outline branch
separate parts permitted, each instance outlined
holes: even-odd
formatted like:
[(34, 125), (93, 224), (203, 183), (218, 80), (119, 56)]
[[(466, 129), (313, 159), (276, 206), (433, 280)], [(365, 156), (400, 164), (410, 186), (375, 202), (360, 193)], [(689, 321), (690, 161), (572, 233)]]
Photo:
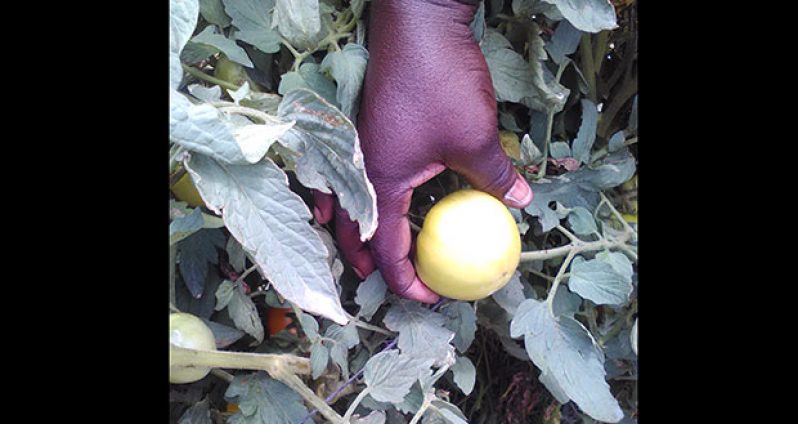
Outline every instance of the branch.
[(219, 79), (207, 74), (196, 68), (181, 64), (184, 71), (200, 79), (230, 90), (238, 90), (240, 87), (226, 81)]
[(292, 355), (280, 354), (262, 354), (241, 352), (206, 350), (199, 350), (170, 345), (170, 366), (203, 367), (257, 370), (264, 370), (270, 374), (283, 369), (294, 374), (310, 375), (311, 371), (309, 359)]

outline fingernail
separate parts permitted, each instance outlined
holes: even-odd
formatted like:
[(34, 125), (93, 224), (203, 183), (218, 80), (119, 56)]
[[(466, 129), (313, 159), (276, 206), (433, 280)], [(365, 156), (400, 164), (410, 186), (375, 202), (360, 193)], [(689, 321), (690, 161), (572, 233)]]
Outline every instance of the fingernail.
[(517, 208), (523, 208), (531, 203), (533, 196), (533, 194), (527, 182), (517, 173), (515, 181), (511, 189), (507, 193), (504, 198), (505, 201), (509, 206)]

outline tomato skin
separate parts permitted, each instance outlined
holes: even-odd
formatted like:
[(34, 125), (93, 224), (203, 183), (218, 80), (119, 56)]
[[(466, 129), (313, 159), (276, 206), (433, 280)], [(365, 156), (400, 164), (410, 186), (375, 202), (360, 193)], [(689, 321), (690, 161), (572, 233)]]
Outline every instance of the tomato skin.
[(195, 207), (206, 206), (193, 182), (193, 181), (187, 171), (171, 188), (172, 192), (178, 200), (187, 202), (190, 206)]
[(271, 307), (267, 313), (267, 321), (270, 336), (273, 336), (289, 326), (293, 321), (293, 319), (285, 315), (292, 312), (292, 308), (277, 308)]
[[(216, 345), (214, 336), (211, 330), (200, 318), (188, 313), (172, 313), (169, 318), (170, 332), (170, 343), (177, 346), (194, 349), (207, 350), (216, 350)], [(170, 363), (169, 374), (170, 383), (177, 384), (191, 383), (206, 377), (212, 368), (173, 366)]]

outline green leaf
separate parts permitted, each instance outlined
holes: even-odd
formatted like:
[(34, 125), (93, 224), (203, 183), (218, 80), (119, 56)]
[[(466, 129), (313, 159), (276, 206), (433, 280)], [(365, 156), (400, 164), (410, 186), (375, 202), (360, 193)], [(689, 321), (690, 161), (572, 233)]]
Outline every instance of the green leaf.
[(571, 156), (571, 149), (567, 142), (558, 141), (550, 143), (550, 156), (555, 159), (565, 158)]
[(224, 0), (224, 10), (229, 14), (232, 19), (232, 23), (238, 30), (232, 35), (237, 39), (250, 44), (265, 53), (277, 53), (280, 49), (280, 36), (278, 32), (273, 29), (271, 12), (275, 4), (275, 0)]
[(521, 163), (524, 165), (536, 165), (542, 163), (544, 159), (542, 152), (538, 149), (529, 135), (530, 134), (525, 134), (522, 139), (521, 144)]
[(241, 164), (247, 162), (233, 134), (217, 109), (208, 104), (193, 105), (183, 94), (173, 90), (170, 93), (170, 140), (184, 147), (189, 150), (207, 155), (228, 164)]
[(465, 416), (455, 405), (437, 398), (431, 402), (430, 406), (425, 413), (422, 424), (468, 424), (467, 418)]
[(180, 54), (180, 60), (184, 63), (190, 65), (194, 65), (199, 63), (213, 55), (219, 52), (219, 50), (213, 47), (188, 41)]
[(295, 313), (298, 318), (300, 325), (302, 328), (303, 332), (307, 335), (309, 339), (314, 340), (319, 337), (319, 327), (318, 323), (314, 317), (301, 311), (295, 308)]
[(398, 340), (398, 346), (403, 353), (421, 357), (431, 358), (437, 362), (445, 359), (450, 353), (450, 343), (456, 334), (444, 327), (446, 321), (443, 315), (423, 307), (417, 302), (404, 299), (400, 299), (396, 304), (392, 305), (382, 320), (388, 329), (399, 333)]
[(454, 336), (452, 342), (460, 352), (466, 352), (474, 340), (476, 329), (476, 316), (473, 306), (466, 302), (457, 301), (447, 304), (442, 310), (446, 320), (445, 327), (454, 332)]
[(217, 349), (222, 349), (241, 339), (245, 334), (244, 332), (232, 327), (215, 322), (205, 318), (202, 318), (203, 322), (210, 328), (213, 333)]
[(617, 151), (624, 147), (625, 141), (625, 136), (624, 131), (619, 131), (613, 134), (608, 142), (608, 151), (613, 152)]
[(239, 273), (243, 272), (246, 267), (246, 254), (243, 247), (234, 237), (229, 237), (225, 249), (228, 256), (228, 261), (234, 270)]
[(190, 94), (200, 100), (207, 102), (213, 102), (221, 100), (222, 93), (221, 89), (218, 85), (214, 85), (210, 87), (206, 87), (202, 85), (198, 84), (192, 84), (187, 87)]
[(572, 292), (564, 285), (560, 285), (557, 290), (552, 301), (552, 308), (555, 316), (566, 315), (572, 315), (579, 310), (582, 303), (582, 298)]
[(525, 300), (523, 285), (520, 280), (520, 272), (516, 270), (506, 285), (491, 295), (494, 301), (502, 307), (511, 318), (514, 314), (519, 304)]
[(300, 66), (299, 71), (291, 71), (282, 75), (278, 89), (278, 94), (285, 95), (296, 89), (308, 89), (314, 92), (336, 107), (339, 106), (337, 99), (337, 90), (335, 84), (320, 72), (320, 65), (313, 63), (304, 63)]
[(584, 298), (592, 301), (597, 304), (605, 304), (618, 305), (628, 302), (632, 289), (631, 277), (618, 273), (609, 262), (598, 259), (586, 260), (581, 256), (577, 256), (572, 262), (568, 285), (572, 291)]
[(245, 50), (236, 44), (234, 40), (228, 38), (222, 34), (216, 32), (215, 26), (207, 26), (198, 34), (191, 39), (192, 42), (212, 47), (221, 52), (232, 61), (247, 67), (254, 67)]
[(190, 407), (182, 414), (177, 423), (180, 424), (212, 424), (210, 416), (210, 401), (207, 397), (201, 401), (196, 403)]
[(315, 339), (312, 344), (310, 350), (311, 375), (313, 379), (317, 379), (326, 369), (329, 362), (329, 351), (327, 347), (323, 345), (321, 339)]
[(398, 350), (384, 351), (375, 355), (365, 364), (363, 377), (370, 394), (376, 401), (383, 402), (399, 403), (404, 400), (404, 396), (409, 392), (411, 386), (420, 378), (431, 373), (432, 360), (428, 358), (422, 358), (404, 353), (400, 354)]
[(278, 30), (293, 46), (308, 49), (314, 48), (320, 39), (318, 36), (321, 30), (321, 18), (319, 6), (319, 0), (276, 0), (276, 4), (274, 16)]
[(562, 20), (558, 24), (556, 29), (550, 40), (546, 43), (545, 48), (555, 63), (559, 65), (568, 58), (566, 56), (575, 52), (579, 44), (582, 33), (566, 20)]
[(195, 208), (190, 214), (172, 219), (169, 226), (170, 246), (184, 239), (202, 228), (204, 223), (201, 210), (200, 208)]
[(354, 322), (350, 322), (347, 326), (341, 326), (333, 324), (328, 327), (325, 331), (325, 337), (334, 340), (334, 344), (330, 348), (330, 355), (334, 362), (340, 367), (342, 378), (349, 378), (348, 355), (348, 350), (360, 344), (360, 339), (356, 328)]
[(365, 241), (374, 234), (377, 224), (376, 193), (366, 175), (360, 143), (355, 126), (340, 111), (309, 90), (298, 89), (286, 94), (278, 109), (278, 114), (284, 121), (296, 121), (295, 125), (282, 136), (280, 143), (299, 155), (295, 159), (297, 179), (306, 187), (311, 188), (327, 193), (334, 191), (342, 208), (346, 210), (351, 218), (358, 221), (361, 239)]
[(255, 304), (252, 300), (245, 292), (241, 282), (224, 281), (217, 291), (217, 304), (216, 309), (220, 310), (226, 307), (229, 316), (233, 321), (236, 327), (242, 330), (256, 339), (259, 343), (263, 341), (265, 335), (263, 326)]
[(583, 163), (589, 162), (591, 149), (595, 141), (597, 125), (598, 114), (596, 106), (591, 100), (585, 98), (581, 99), (582, 113), (581, 124), (577, 135), (573, 142), (573, 157)]
[(306, 311), (319, 314), (340, 324), (347, 322), (327, 260), (327, 252), (318, 234), (308, 222), (313, 217), (302, 199), (289, 189), (287, 175), (267, 157), (257, 164), (240, 166), (223, 164), (203, 155), (194, 155), (185, 163), (209, 209), (223, 216), (226, 227), (252, 257), (256, 263), (269, 278), (274, 288), (285, 298)]
[(366, 320), (370, 320), (374, 314), (383, 303), (387, 290), (387, 286), (384, 281), (379, 270), (374, 270), (358, 287), (356, 292), (355, 303), (361, 306), (358, 315)]
[(457, 356), (455, 364), (450, 369), (453, 373), (453, 379), (455, 383), (462, 391), (465, 395), (469, 395), (473, 389), (476, 377), (476, 371), (475, 367), (469, 358), (465, 356)]
[(358, 424), (384, 424), (386, 419), (386, 415), (384, 411), (371, 411), (368, 416), (360, 417), (353, 417), (353, 423)]
[(304, 405), (303, 400), (296, 392), (284, 384), (271, 378), (265, 372), (261, 371), (254, 374), (236, 375), (228, 387), (224, 395), (228, 402), (236, 403), (239, 407), (240, 411), (231, 416), (227, 422), (231, 424), (295, 424), (301, 421), (309, 412)]
[(554, 5), (562, 15), (566, 19), (576, 28), (582, 31), (593, 33), (618, 28), (615, 11), (613, 4), (607, 0), (542, 0), (542, 2), (548, 3)]
[(169, 68), (170, 88), (175, 91), (179, 86), (183, 76), (182, 66), (180, 60), (181, 52), (193, 33), (197, 23), (199, 15), (199, 3), (195, 0), (170, 0), (170, 43)]
[(213, 314), (216, 303), (216, 293), (223, 280), (217, 272), (210, 272), (205, 280), (203, 293), (199, 298), (195, 298), (189, 291), (183, 283), (177, 285), (175, 293), (175, 304), (181, 311), (189, 313), (201, 318), (207, 319)]
[(554, 177), (546, 178), (529, 183), (534, 195), (532, 202), (524, 210), (532, 216), (539, 217), (543, 232), (547, 232), (560, 223), (555, 211), (548, 206), (550, 202), (559, 202), (564, 206), (570, 208), (580, 206), (592, 211), (597, 206), (599, 199), (598, 192), (621, 184), (633, 176), (636, 168), (634, 158), (626, 148), (609, 155), (596, 166), (586, 167)]
[(200, 13), (206, 21), (223, 28), (231, 24), (231, 19), (225, 12), (222, 0), (199, 0)]
[(219, 230), (204, 229), (194, 233), (181, 241), (178, 245), (178, 262), (181, 275), (186, 285), (193, 297), (198, 298), (202, 295), (205, 282), (208, 272), (208, 263), (214, 264), (218, 263), (218, 256), (217, 247), (223, 247), (225, 243), (224, 234)]
[(483, 39), (486, 28), (485, 13), (485, 6), (484, 1), (480, 1), (477, 9), (470, 25), (471, 31), (476, 41), (479, 42)]
[(530, 358), (541, 371), (555, 381), (564, 394), (578, 405), (581, 410), (598, 420), (606, 422), (617, 422), (624, 416), (617, 401), (612, 395), (605, 379), (604, 362), (604, 355), (589, 332), (577, 321), (569, 316), (562, 315), (556, 318), (550, 314), (546, 302), (528, 299), (520, 305), (511, 324), (511, 335), (515, 337), (524, 336), (525, 347)]
[(596, 254), (596, 259), (610, 264), (615, 272), (622, 276), (625, 281), (632, 282), (633, 271), (633, 267), (632, 263), (626, 255), (620, 252), (603, 251)]
[(357, 115), (358, 105), (358, 98), (363, 81), (368, 57), (368, 52), (363, 46), (354, 43), (350, 43), (345, 45), (341, 51), (335, 51), (327, 54), (321, 62), (320, 70), (323, 72), (330, 72), (337, 83), (336, 98), (341, 107), (342, 112), (354, 122)]
[(509, 113), (503, 111), (499, 111), (499, 121), (502, 127), (506, 130), (516, 132), (522, 132), (522, 129), (518, 125), (513, 115)]
[(239, 101), (240, 105), (261, 111), (270, 115), (276, 115), (278, 106), (283, 97), (273, 93), (262, 93), (251, 91), (248, 96)]
[(577, 206), (569, 210), (568, 218), (568, 222), (572, 230), (579, 235), (589, 235), (598, 231), (596, 223), (590, 211), (581, 206)]
[(294, 124), (294, 122), (284, 122), (276, 119), (262, 124), (256, 124), (248, 122), (243, 125), (237, 125), (232, 128), (232, 132), (242, 154), (248, 163), (255, 163), (261, 160), (274, 142), (284, 135)]

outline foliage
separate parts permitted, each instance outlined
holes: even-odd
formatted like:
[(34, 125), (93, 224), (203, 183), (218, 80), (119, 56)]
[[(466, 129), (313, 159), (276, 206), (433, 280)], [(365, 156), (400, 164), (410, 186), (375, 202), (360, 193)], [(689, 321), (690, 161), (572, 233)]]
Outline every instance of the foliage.
[[(637, 422), (637, 249), (636, 150), (637, 146), (636, 9), (632, 1), (484, 0), (470, 26), (485, 56), (497, 95), (499, 128), (505, 149), (536, 195), (524, 210), (512, 210), (523, 242), (522, 262), (509, 284), (491, 297), (473, 302), (446, 300), (432, 307), (393, 296), (377, 271), (361, 282), (336, 250), (332, 228), (313, 223), (309, 189), (339, 193), (342, 206), (357, 223), (364, 241), (372, 235), (378, 222), (374, 189), (366, 176), (355, 123), (368, 57), (366, 33), (369, 2), (362, 0), (170, 0), (170, 182), (188, 173), (206, 205), (194, 208), (174, 200), (170, 205), (170, 299), (173, 309), (193, 313), (208, 322), (220, 351), (307, 357), (307, 370), (289, 376), (279, 369), (239, 369), (228, 382), (213, 375), (191, 385), (200, 394), (189, 398), (174, 388), (173, 401), (184, 406), (171, 422), (306, 422), (344, 418), (359, 423), (567, 422), (574, 417), (587, 422)], [(464, 181), (448, 170), (415, 192), (410, 219), (419, 225), (435, 199), (464, 186)], [(294, 307), (295, 325), (272, 336), (265, 332), (268, 307)], [(220, 59), (241, 65), (249, 78), (241, 85), (213, 76)], [(315, 411), (326, 402), (333, 407), (321, 417)], [(240, 406), (237, 412), (224, 412), (231, 401)]]

